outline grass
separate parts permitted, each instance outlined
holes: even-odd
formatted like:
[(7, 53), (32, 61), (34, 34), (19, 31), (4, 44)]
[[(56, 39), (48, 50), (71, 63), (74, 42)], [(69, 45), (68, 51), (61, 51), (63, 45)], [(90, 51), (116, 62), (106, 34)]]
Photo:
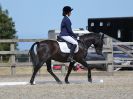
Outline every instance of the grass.
[[(15, 72), (16, 70), (16, 75), (31, 75), (32, 73), (33, 68), (32, 67), (28, 67), (24, 66), (26, 67), (16, 67)], [(9, 67), (0, 67), (0, 76), (4, 76), (11, 75), (11, 68)], [(47, 71), (46, 67), (43, 66), (40, 70), (39, 72), (42, 74), (46, 74), (47, 72)]]

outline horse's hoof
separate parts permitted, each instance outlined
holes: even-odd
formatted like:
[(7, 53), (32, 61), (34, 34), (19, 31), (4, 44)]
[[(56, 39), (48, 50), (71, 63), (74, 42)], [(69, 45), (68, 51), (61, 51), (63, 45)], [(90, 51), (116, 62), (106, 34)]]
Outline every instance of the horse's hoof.
[(88, 79), (88, 82), (92, 83), (92, 79)]
[(37, 85), (32, 83), (31, 83), (31, 85)]
[(66, 84), (70, 84), (70, 82), (66, 81), (65, 82)]
[(34, 82), (30, 82), (31, 85), (36, 85), (36, 83)]
[(62, 84), (61, 80), (60, 82), (56, 82), (59, 84)]

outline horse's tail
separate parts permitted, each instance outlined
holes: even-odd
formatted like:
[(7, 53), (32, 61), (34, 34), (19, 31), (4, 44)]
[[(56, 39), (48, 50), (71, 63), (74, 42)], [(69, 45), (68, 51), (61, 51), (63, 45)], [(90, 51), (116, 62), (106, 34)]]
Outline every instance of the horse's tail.
[(35, 42), (31, 47), (29, 51), (29, 53), (32, 63), (34, 67), (38, 65), (37, 64), (39, 63), (38, 57), (35, 53), (34, 50), (34, 46), (37, 45), (38, 47), (39, 43), (40, 42)]

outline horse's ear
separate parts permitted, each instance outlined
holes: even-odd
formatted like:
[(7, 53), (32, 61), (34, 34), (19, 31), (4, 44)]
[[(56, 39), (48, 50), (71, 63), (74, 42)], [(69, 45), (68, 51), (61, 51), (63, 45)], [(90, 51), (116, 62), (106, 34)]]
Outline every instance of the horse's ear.
[(104, 32), (101, 36), (101, 40), (105, 39), (104, 38)]

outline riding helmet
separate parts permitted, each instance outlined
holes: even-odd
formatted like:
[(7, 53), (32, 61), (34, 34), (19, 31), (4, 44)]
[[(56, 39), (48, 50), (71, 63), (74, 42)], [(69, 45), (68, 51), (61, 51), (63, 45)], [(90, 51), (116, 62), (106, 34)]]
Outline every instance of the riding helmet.
[(64, 16), (73, 10), (70, 6), (65, 6), (63, 9), (63, 16)]

